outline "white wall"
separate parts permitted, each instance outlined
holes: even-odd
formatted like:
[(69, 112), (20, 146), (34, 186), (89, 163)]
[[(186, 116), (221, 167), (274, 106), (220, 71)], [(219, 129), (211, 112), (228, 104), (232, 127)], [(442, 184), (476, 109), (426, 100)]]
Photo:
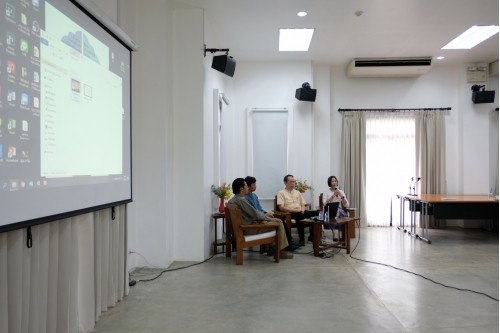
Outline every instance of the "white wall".
[[(151, 264), (161, 267), (166, 267), (174, 260), (173, 249), (174, 237), (172, 207), (173, 194), (172, 189), (173, 170), (172, 147), (173, 142), (172, 109), (172, 13), (167, 0), (149, 1), (146, 7), (139, 2), (119, 1), (119, 8), (121, 27), (139, 44), (140, 50), (132, 54), (132, 100), (133, 198), (134, 202), (129, 205), (128, 241), (130, 249), (143, 255)], [(129, 256), (129, 267), (146, 265), (142, 258), (134, 254)]]
[[(218, 121), (219, 99), (218, 93), (227, 93), (231, 100), (231, 92), (226, 87), (228, 81), (232, 80), (230, 77), (211, 68), (213, 57), (212, 53), (208, 53), (203, 60), (204, 72), (203, 103), (204, 129), (203, 138), (204, 182), (203, 180), (204, 207), (203, 230), (205, 235), (203, 244), (204, 258), (207, 258), (213, 248), (212, 243), (214, 240), (213, 222), (211, 215), (219, 205), (217, 198), (210, 192), (210, 188), (213, 183), (217, 186), (225, 180), (219, 179), (218, 146)], [(216, 48), (220, 49), (228, 47), (218, 41), (209, 20), (204, 16), (204, 42), (208, 48)], [(231, 105), (227, 108), (224, 104), (223, 111), (225, 116), (231, 113)], [(222, 223), (219, 223), (218, 236), (222, 235)], [(214, 89), (218, 92), (214, 97)], [(214, 55), (220, 55), (224, 53), (217, 53)], [(219, 247), (219, 252), (223, 249)]]
[[(233, 133), (233, 178), (248, 176), (247, 166), (248, 162), (246, 123), (247, 108), (252, 107), (262, 108), (267, 107), (275, 108), (287, 107), (293, 114), (294, 123), (293, 128), (292, 146), (288, 173), (292, 174), (297, 178), (307, 179), (311, 184), (312, 176), (312, 102), (298, 101), (295, 97), (295, 90), (305, 82), (312, 83), (312, 65), (310, 61), (296, 61), (292, 62), (238, 62), (233, 80), (234, 97)], [(272, 202), (263, 202), (263, 209), (272, 210)], [(306, 201), (311, 202), (309, 190), (305, 196)], [(283, 177), (287, 171), (283, 170)]]

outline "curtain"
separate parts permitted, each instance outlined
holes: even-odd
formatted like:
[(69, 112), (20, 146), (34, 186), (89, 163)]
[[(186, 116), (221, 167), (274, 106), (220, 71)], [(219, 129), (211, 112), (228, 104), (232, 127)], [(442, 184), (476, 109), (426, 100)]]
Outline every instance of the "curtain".
[(367, 222), (368, 226), (390, 226), (391, 212), (393, 217), (393, 225), (399, 224), (400, 209), (399, 200), (394, 195), (399, 194), (408, 194), (411, 178), (415, 176), (415, 118), (412, 112), (368, 112), (366, 116), (366, 170)]
[(446, 193), (445, 135), (444, 115), (442, 111), (423, 111), (416, 113), (415, 130), (416, 173), (418, 177), (421, 177), (420, 184), (417, 193), (422, 194), (431, 194)]
[[(445, 134), (444, 115), (442, 111), (430, 110), (432, 111), (424, 111), (416, 113), (415, 130), (416, 170), (417, 176), (421, 178), (417, 192), (419, 194), (433, 194), (446, 193)], [(429, 227), (436, 226), (436, 222), (432, 214), (429, 218)]]
[(0, 320), (0, 332), (16, 333), (21, 332), (37, 333), (68, 332), (88, 332), (92, 330), (101, 313), (121, 300), (128, 291), (128, 279), (126, 263), (126, 226), (127, 220), (126, 205), (115, 207), (115, 220), (111, 220), (111, 208), (66, 219), (38, 225), (31, 228), (33, 243), (32, 248), (26, 248), (27, 230), (21, 229), (0, 234)]
[(341, 179), (339, 179), (340, 187), (345, 192), (351, 207), (357, 208), (356, 216), (360, 218), (360, 226), (367, 226), (366, 213), (366, 154), (366, 118), (364, 112), (358, 112), (348, 111), (342, 113), (343, 117), (342, 129), (341, 156)]

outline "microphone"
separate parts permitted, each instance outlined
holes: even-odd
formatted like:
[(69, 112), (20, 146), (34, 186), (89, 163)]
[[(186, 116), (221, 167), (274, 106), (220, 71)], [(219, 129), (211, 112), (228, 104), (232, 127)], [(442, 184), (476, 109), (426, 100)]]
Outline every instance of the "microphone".
[(421, 178), (422, 177), (418, 177), (414, 184), (413, 191), (414, 189), (414, 195), (416, 195), (415, 188), (416, 185)]

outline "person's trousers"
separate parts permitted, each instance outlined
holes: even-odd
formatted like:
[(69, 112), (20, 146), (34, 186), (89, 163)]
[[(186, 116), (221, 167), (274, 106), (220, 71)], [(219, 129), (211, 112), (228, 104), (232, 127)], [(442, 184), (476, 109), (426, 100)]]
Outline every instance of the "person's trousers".
[[(267, 221), (267, 224), (277, 224), (281, 227), (279, 228), (280, 244), (280, 250), (281, 250), (287, 247), (289, 243), (288, 243), (284, 226), (281, 222), (273, 221)], [(248, 230), (244, 230), (244, 234), (246, 235), (250, 235), (264, 233), (271, 231), (270, 229), (252, 229)], [(255, 223), (256, 224), (260, 224), (261, 222), (260, 221)], [(275, 246), (274, 242), (272, 246)]]
[[(299, 236), (299, 241), (305, 242), (304, 230), (305, 226), (304, 223), (300, 222), (301, 220), (317, 216), (319, 215), (319, 211), (309, 211), (307, 210), (303, 212), (305, 213), (299, 212), (291, 212), (291, 218), (295, 220), (296, 222), (298, 232)], [(313, 229), (310, 225), (309, 230), (311, 240), (313, 236)]]

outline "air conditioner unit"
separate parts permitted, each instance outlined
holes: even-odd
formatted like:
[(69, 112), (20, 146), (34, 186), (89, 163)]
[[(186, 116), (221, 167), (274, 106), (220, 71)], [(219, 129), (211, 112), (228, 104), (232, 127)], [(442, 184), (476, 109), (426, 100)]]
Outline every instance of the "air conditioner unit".
[(432, 57), (423, 57), (419, 58), (389, 58), (367, 59), (353, 59), (349, 64), (347, 68), (347, 76), (350, 77), (417, 77), (428, 71), (432, 66)]

